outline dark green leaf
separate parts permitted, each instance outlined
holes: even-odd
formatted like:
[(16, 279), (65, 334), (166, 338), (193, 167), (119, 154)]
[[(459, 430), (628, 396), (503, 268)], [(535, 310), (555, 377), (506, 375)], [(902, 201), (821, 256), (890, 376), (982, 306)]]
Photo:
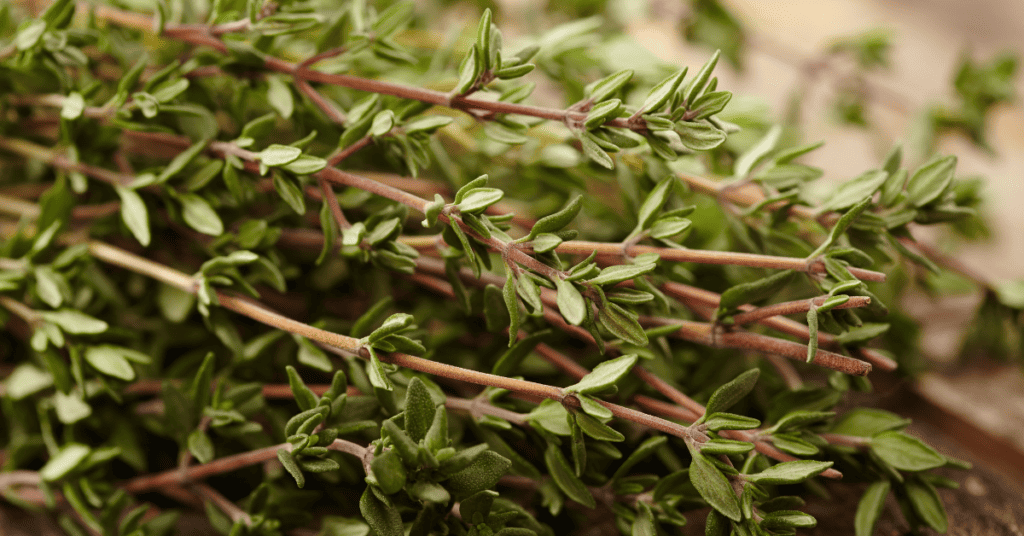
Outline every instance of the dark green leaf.
[(212, 460), (214, 456), (214, 447), (213, 443), (207, 434), (203, 430), (197, 429), (188, 435), (187, 444), (188, 451), (201, 463), (206, 463)]
[(281, 197), (296, 214), (304, 215), (306, 211), (305, 201), (303, 193), (300, 187), (292, 179), (281, 173), (275, 172), (273, 175), (273, 184), (276, 190)]
[(446, 481), (446, 486), (454, 495), (458, 499), (470, 496), (480, 491), (491, 488), (496, 485), (499, 479), (506, 474), (511, 465), (511, 461), (491, 450), (485, 450), (477, 456), (469, 466), (451, 475)]
[(657, 536), (658, 533), (655, 524), (654, 515), (649, 505), (643, 501), (637, 501), (637, 515), (631, 527), (631, 536)]
[(317, 407), (319, 399), (305, 384), (295, 368), (288, 364), (286, 370), (289, 380), (289, 384), (295, 400), (303, 412), (310, 410)]
[(364, 519), (378, 536), (403, 536), (404, 532), (400, 515), (398, 510), (394, 505), (379, 498), (373, 491), (372, 487), (368, 486), (364, 491), (359, 502), (359, 509)]
[(745, 454), (753, 450), (754, 446), (751, 442), (745, 441), (718, 439), (712, 439), (701, 445), (701, 453), (708, 455), (724, 455)]
[(889, 176), (887, 172), (879, 170), (868, 171), (857, 177), (849, 180), (840, 185), (832, 195), (822, 206), (822, 210), (840, 210), (853, 206), (865, 198), (874, 194), (886, 181)]
[(304, 487), (305, 479), (303, 474), (291, 452), (283, 448), (277, 451), (277, 457), (287, 471), (293, 478), (299, 488)]
[(798, 460), (780, 463), (758, 473), (746, 475), (745, 478), (749, 481), (762, 484), (793, 484), (801, 482), (819, 474), (833, 465), (831, 461)]
[(594, 417), (584, 412), (573, 414), (576, 422), (581, 430), (587, 435), (600, 441), (606, 441), (619, 442), (624, 440), (625, 438), (621, 433)]
[(405, 400), (405, 429), (413, 441), (418, 442), (424, 438), (433, 421), (436, 407), (431, 396), (424, 383), (418, 378), (414, 377), (409, 383)]
[(510, 273), (507, 277), (503, 287), (503, 298), (510, 317), (509, 336), (509, 347), (512, 347), (517, 339), (519, 328), (519, 309), (518, 300), (515, 287), (515, 279)]
[(367, 347), (370, 357), (370, 361), (367, 366), (367, 370), (370, 381), (373, 387), (387, 391), (393, 391), (393, 386), (377, 355), (373, 347)]
[(909, 199), (914, 206), (921, 207), (928, 204), (937, 199), (947, 190), (952, 181), (958, 158), (954, 156), (936, 157), (936, 158), (924, 164), (915, 171), (907, 184), (907, 194)]
[(909, 471), (921, 471), (938, 467), (945, 464), (946, 458), (920, 440), (901, 432), (886, 431), (873, 436), (871, 440), (871, 448), (881, 459), (898, 469)]
[(371, 464), (372, 473), (381, 489), (386, 495), (394, 494), (406, 486), (406, 471), (402, 459), (393, 451), (388, 450), (383, 452), (379, 455), (375, 456)]
[(649, 93), (640, 109), (644, 113), (657, 112), (668, 101), (679, 86), (686, 74), (688, 69), (684, 68), (658, 83)]
[(766, 530), (777, 531), (781, 532), (798, 528), (812, 528), (816, 526), (817, 522), (813, 516), (799, 511), (787, 510), (781, 510), (772, 512), (766, 515), (760, 525)]
[(609, 286), (617, 284), (624, 281), (631, 280), (642, 275), (649, 273), (658, 267), (656, 263), (644, 264), (639, 264), (619, 265), (614, 265), (603, 269), (599, 275), (591, 279), (587, 280), (587, 282), (594, 285)]
[(739, 503), (731, 485), (726, 477), (706, 456), (695, 450), (692, 446), (688, 444), (692, 457), (689, 473), (690, 481), (704, 500), (717, 511), (732, 520), (739, 522), (742, 516)]
[(741, 374), (731, 381), (718, 388), (711, 396), (706, 406), (705, 413), (699, 422), (703, 422), (710, 415), (727, 410), (752, 391), (757, 382), (760, 373), (760, 369), (750, 369)]
[(575, 475), (561, 451), (554, 444), (549, 444), (545, 452), (545, 462), (551, 476), (556, 484), (569, 498), (586, 507), (592, 509), (596, 507), (596, 502), (584, 483)]
[(557, 212), (544, 217), (538, 220), (531, 229), (529, 234), (522, 241), (535, 240), (541, 233), (553, 233), (560, 230), (570, 223), (578, 214), (582, 207), (582, 196), (578, 195), (569, 202), (564, 208)]
[(630, 80), (634, 74), (632, 70), (625, 69), (612, 74), (606, 77), (588, 84), (584, 90), (585, 95), (593, 102), (601, 102), (605, 100), (616, 92)]
[(709, 431), (730, 430), (744, 430), (756, 428), (760, 425), (760, 420), (740, 415), (719, 412), (713, 414), (709, 417), (705, 419), (704, 423)]
[(604, 327), (615, 336), (626, 342), (640, 346), (646, 346), (648, 343), (647, 335), (634, 316), (620, 306), (614, 303), (609, 303), (599, 311), (598, 318), (602, 326)]
[(58, 311), (44, 311), (39, 313), (43, 319), (58, 326), (65, 332), (71, 334), (96, 334), (105, 332), (108, 328), (108, 324), (105, 322), (73, 309), (63, 309)]
[(859, 501), (854, 520), (855, 536), (871, 536), (874, 531), (874, 527), (884, 508), (886, 498), (890, 490), (890, 483), (886, 479), (872, 484), (867, 488)]
[(910, 424), (911, 420), (890, 412), (873, 408), (855, 408), (842, 416), (831, 430), (832, 433), (865, 437), (869, 437), (884, 431), (904, 428)]
[(935, 489), (929, 482), (919, 479), (911, 479), (906, 482), (906, 492), (913, 509), (926, 524), (938, 533), (945, 533), (948, 529), (947, 515), (940, 498)]
[(704, 89), (716, 65), (721, 53), (721, 50), (716, 50), (712, 56), (701, 68), (695, 75), (693, 80), (689, 82), (683, 95), (683, 101), (687, 103), (693, 103), (697, 97)]
[(704, 119), (721, 112), (732, 98), (732, 93), (725, 91), (717, 91), (707, 93), (698, 98), (694, 103), (689, 106), (690, 114), (690, 120), (697, 121)]
[(741, 305), (751, 303), (755, 304), (770, 297), (791, 282), (795, 275), (795, 271), (785, 270), (771, 275), (765, 278), (737, 285), (723, 292), (720, 300), (719, 311), (723, 313), (736, 309)]

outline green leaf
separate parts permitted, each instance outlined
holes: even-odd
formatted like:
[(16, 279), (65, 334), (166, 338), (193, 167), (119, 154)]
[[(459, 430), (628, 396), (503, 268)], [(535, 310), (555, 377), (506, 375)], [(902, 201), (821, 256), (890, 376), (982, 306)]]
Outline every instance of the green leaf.
[(213, 443), (207, 434), (199, 428), (188, 435), (187, 444), (188, 451), (201, 463), (207, 463), (213, 459), (215, 453)]
[(657, 239), (669, 239), (689, 229), (692, 224), (691, 220), (679, 217), (665, 217), (657, 220), (654, 225), (650, 230), (650, 237)]
[(197, 231), (212, 236), (219, 237), (224, 231), (223, 223), (217, 213), (209, 204), (205, 199), (195, 194), (187, 193), (179, 195), (178, 199), (181, 203), (183, 209), (182, 216), (186, 224)]
[(716, 91), (704, 94), (689, 106), (689, 110), (691, 115), (690, 121), (697, 121), (705, 119), (722, 111), (732, 98), (732, 93), (727, 91)]
[(281, 197), (296, 214), (304, 215), (306, 211), (305, 199), (302, 190), (292, 179), (281, 173), (275, 172), (273, 175), (273, 184), (276, 190)]
[(579, 137), (583, 152), (587, 157), (608, 169), (614, 169), (614, 161), (597, 143), (593, 134), (589, 132), (582, 132)]
[(588, 130), (592, 130), (602, 125), (608, 120), (616, 118), (624, 108), (620, 99), (612, 99), (600, 103), (593, 107), (588, 113), (584, 122), (584, 128)]
[(373, 347), (368, 347), (370, 358), (368, 365), (368, 373), (369, 379), (373, 387), (389, 391), (393, 391), (393, 385), (388, 377)]
[(651, 225), (667, 200), (675, 179), (673, 176), (669, 176), (658, 183), (645, 199), (638, 212), (638, 223), (631, 235), (635, 234), (642, 230), (648, 229)]
[(891, 431), (886, 431), (873, 436), (871, 440), (871, 448), (881, 459), (896, 468), (907, 471), (921, 471), (942, 466), (946, 463), (946, 458), (920, 440), (901, 432)]
[(451, 496), (445, 488), (433, 482), (425, 481), (420, 480), (410, 485), (407, 489), (410, 496), (424, 502), (446, 505), (450, 500)]
[(688, 69), (683, 67), (683, 69), (671, 75), (654, 86), (639, 109), (644, 113), (650, 113), (659, 111), (662, 106), (671, 98), (672, 94), (676, 91), (686, 74)]
[(559, 231), (572, 222), (579, 213), (582, 207), (582, 195), (576, 195), (564, 208), (557, 212), (541, 218), (534, 224), (529, 233), (522, 241), (528, 241), (536, 239), (541, 233), (553, 233)]
[(402, 1), (394, 4), (382, 11), (372, 26), (372, 32), (376, 38), (383, 38), (391, 35), (408, 23), (414, 13), (414, 9), (415, 3), (411, 1)]
[(366, 338), (367, 342), (371, 345), (412, 326), (415, 320), (413, 316), (406, 313), (396, 313), (391, 315), (383, 322), (381, 326), (371, 332)]
[(556, 277), (554, 281), (557, 289), (557, 303), (559, 311), (568, 323), (579, 326), (586, 316), (586, 308), (588, 305), (579, 291), (573, 283), (565, 281)]
[(798, 460), (780, 463), (758, 473), (746, 475), (745, 479), (751, 482), (773, 485), (778, 484), (793, 484), (801, 482), (819, 474), (832, 466), (834, 462), (828, 461)]
[(620, 306), (614, 303), (609, 303), (598, 312), (598, 319), (605, 328), (615, 336), (626, 342), (640, 346), (646, 346), (649, 342), (646, 334), (634, 316)]
[(67, 287), (67, 283), (61, 275), (48, 266), (39, 266), (34, 269), (33, 273), (36, 281), (36, 292), (42, 301), (54, 308), (58, 307), (64, 302), (64, 293), (61, 288)]
[(638, 354), (628, 354), (603, 362), (594, 368), (592, 372), (583, 377), (579, 382), (564, 389), (565, 392), (573, 392), (583, 394), (599, 393), (608, 390), (613, 386), (634, 367), (638, 359)]
[(289, 364), (286, 368), (290, 388), (293, 394), (294, 399), (303, 412), (316, 408), (319, 402), (318, 398), (305, 384), (295, 368)]
[(37, 392), (52, 386), (54, 382), (52, 373), (44, 372), (33, 365), (25, 363), (16, 367), (3, 382), (6, 389), (6, 395), (15, 400), (20, 400)]
[(309, 175), (320, 171), (327, 167), (328, 162), (324, 159), (307, 155), (301, 155), (300, 157), (280, 167), (296, 175)]
[(393, 111), (389, 109), (378, 112), (374, 117), (369, 132), (370, 135), (377, 137), (382, 136), (390, 132), (395, 122), (395, 115)]
[(832, 429), (831, 433), (864, 437), (870, 437), (881, 432), (904, 428), (910, 424), (911, 420), (887, 411), (873, 408), (855, 408), (842, 416)]
[(957, 163), (957, 158), (951, 155), (943, 157), (937, 157), (919, 167), (912, 175), (906, 187), (908, 198), (915, 207), (922, 207), (941, 197), (951, 184)]
[(54, 393), (53, 402), (58, 418), (63, 424), (73, 424), (91, 415), (93, 410), (90, 405), (84, 401), (81, 395), (75, 390), (68, 394), (58, 391)]
[(701, 452), (706, 455), (741, 455), (751, 451), (754, 447), (753, 443), (746, 441), (718, 439), (711, 439), (701, 445)]
[(765, 278), (737, 285), (730, 288), (722, 293), (719, 305), (719, 316), (744, 304), (755, 304), (770, 297), (790, 283), (796, 273), (791, 270), (785, 270), (771, 275)]
[(738, 402), (752, 391), (757, 382), (760, 373), (760, 369), (750, 369), (740, 374), (736, 378), (716, 389), (710, 398), (706, 406), (705, 413), (698, 422), (703, 422), (710, 415), (727, 410)]
[(683, 96), (683, 101), (691, 104), (704, 89), (720, 57), (721, 51), (717, 49), (710, 59), (705, 63), (687, 86)]
[(807, 313), (808, 334), (809, 340), (806, 361), (808, 363), (812, 363), (818, 349), (819, 340), (818, 337), (818, 308), (812, 304)]
[(407, 479), (405, 467), (401, 458), (393, 451), (389, 450), (376, 455), (371, 463), (372, 472), (382, 492), (389, 495), (396, 493), (405, 487)]
[(108, 345), (90, 347), (86, 349), (84, 357), (89, 364), (101, 373), (126, 381), (130, 381), (134, 379), (136, 375), (134, 370), (128, 360), (127, 355), (133, 351), (126, 348)]
[(619, 90), (623, 86), (630, 81), (634, 73), (632, 70), (626, 69), (617, 72), (589, 84), (585, 87), (584, 92), (588, 99), (594, 102), (602, 102)]
[(480, 54), (479, 46), (475, 44), (469, 50), (460, 67), (460, 74), (459, 79), (455, 87), (452, 91), (454, 94), (461, 95), (470, 89), (481, 73), (480, 68), (482, 63), (477, 59)]
[(739, 503), (731, 485), (726, 477), (706, 456), (695, 450), (693, 446), (688, 442), (692, 458), (689, 471), (690, 481), (704, 500), (717, 511), (733, 521), (740, 521), (742, 515)]
[(705, 419), (704, 423), (709, 431), (730, 430), (744, 430), (757, 428), (761, 424), (759, 420), (753, 418), (735, 414), (718, 412), (713, 414)]
[(180, 172), (190, 163), (197, 158), (206, 147), (209, 140), (202, 139), (189, 147), (174, 157), (155, 179), (154, 183), (161, 183), (165, 182)]
[(304, 487), (305, 482), (305, 478), (293, 454), (289, 451), (283, 448), (277, 451), (277, 457), (287, 471), (293, 478), (296, 482), (296, 485), (300, 488)]
[(96, 334), (105, 332), (109, 327), (107, 323), (103, 321), (73, 309), (62, 309), (62, 310), (50, 312), (47, 311), (39, 312), (43, 319), (58, 326), (65, 332), (71, 334)]
[(506, 278), (503, 288), (503, 298), (505, 305), (510, 317), (509, 336), (509, 341), (508, 346), (511, 348), (517, 339), (520, 323), (518, 299), (516, 293), (514, 277), (510, 273)]
[(294, 110), (294, 98), (292, 93), (288, 86), (277, 76), (267, 77), (268, 88), (266, 94), (269, 105), (285, 119), (289, 119), (292, 115)]
[(17, 33), (14, 40), (14, 44), (19, 51), (27, 50), (35, 46), (46, 29), (47, 25), (44, 20), (37, 19), (32, 21)]
[(84, 462), (91, 452), (89, 447), (83, 444), (75, 443), (68, 443), (62, 447), (58, 453), (50, 458), (44, 466), (39, 471), (39, 475), (42, 480), (46, 482), (53, 482), (59, 480), (75, 469)]
[(828, 200), (822, 205), (821, 210), (840, 210), (853, 206), (865, 198), (874, 194), (885, 182), (889, 176), (887, 172), (879, 170), (867, 171), (867, 172), (840, 185)]
[(60, 114), (63, 119), (70, 120), (74, 120), (81, 116), (85, 108), (85, 102), (83, 96), (77, 92), (72, 92), (65, 98), (61, 108)]
[(461, 212), (472, 214), (481, 212), (488, 207), (501, 200), (504, 195), (503, 190), (492, 188), (474, 188), (466, 193), (460, 202), (458, 202), (457, 206)]
[(647, 264), (637, 263), (639, 264), (619, 265), (614, 265), (603, 269), (599, 275), (591, 279), (587, 280), (587, 282), (594, 285), (607, 286), (615, 285), (624, 281), (631, 280), (651, 272), (658, 266), (654, 263)]
[(623, 476), (634, 466), (654, 453), (659, 448), (667, 442), (667, 436), (654, 436), (647, 439), (635, 448), (633, 450), (612, 476), (610, 480), (614, 481)]
[(915, 478), (907, 481), (905, 487), (907, 495), (913, 509), (926, 524), (938, 533), (945, 533), (948, 529), (947, 515), (941, 500), (933, 486), (927, 481)]
[(658, 533), (655, 524), (654, 515), (649, 505), (643, 501), (636, 501), (637, 511), (637, 515), (634, 520), (631, 527), (631, 536), (657, 536)]
[(775, 125), (756, 143), (750, 148), (737, 158), (734, 168), (734, 177), (741, 178), (746, 178), (753, 168), (775, 149), (782, 132), (781, 126)]
[(569, 498), (590, 509), (596, 508), (596, 501), (584, 483), (576, 476), (565, 457), (556, 445), (549, 443), (544, 455), (545, 463), (554, 482)]
[(799, 511), (789, 510), (781, 510), (767, 513), (760, 525), (764, 529), (777, 532), (791, 531), (796, 528), (812, 528), (817, 525), (817, 521), (813, 516)]
[(274, 167), (286, 165), (297, 160), (302, 154), (301, 148), (286, 145), (272, 144), (256, 155), (262, 164), (264, 164), (269, 167)]
[(707, 151), (715, 148), (721, 145), (726, 140), (726, 136), (725, 132), (706, 122), (680, 122), (675, 124), (675, 130), (679, 136), (682, 143), (686, 148), (696, 151)]
[(836, 340), (841, 344), (849, 344), (866, 341), (874, 338), (884, 333), (889, 330), (890, 324), (865, 323), (861, 326), (851, 328), (847, 331), (836, 336)]
[(867, 488), (859, 501), (854, 520), (855, 536), (871, 536), (874, 531), (874, 527), (884, 508), (886, 498), (889, 493), (891, 486), (889, 480), (882, 480), (872, 484)]
[(506, 474), (512, 464), (510, 460), (491, 450), (485, 450), (477, 456), (470, 465), (450, 476), (446, 481), (446, 487), (452, 492), (457, 500), (470, 496), (480, 491), (494, 487), (502, 476)]
[(150, 245), (150, 214), (146, 209), (141, 197), (134, 191), (121, 188), (116, 189), (121, 201), (121, 219), (123, 219), (129, 230), (143, 247)]
[(436, 407), (432, 398), (425, 384), (419, 378), (415, 377), (409, 382), (405, 400), (405, 430), (414, 441), (418, 442), (424, 438), (433, 421)]
[(598, 419), (584, 412), (578, 412), (573, 415), (574, 419), (581, 430), (590, 437), (600, 441), (606, 441), (619, 442), (624, 440), (625, 438), (621, 433), (602, 422)]

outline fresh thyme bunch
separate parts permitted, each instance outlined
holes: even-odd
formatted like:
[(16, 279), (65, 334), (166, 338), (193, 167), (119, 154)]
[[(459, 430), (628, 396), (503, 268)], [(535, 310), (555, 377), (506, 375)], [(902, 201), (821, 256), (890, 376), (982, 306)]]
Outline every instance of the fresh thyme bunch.
[[(694, 511), (708, 510), (707, 534), (790, 534), (817, 521), (799, 509), (823, 479), (870, 483), (857, 510), (856, 533), (869, 534), (891, 492), (912, 524), (946, 530), (946, 516), (935, 489), (951, 483), (930, 470), (962, 465), (902, 431), (908, 419), (866, 406), (835, 412), (848, 391), (870, 391), (869, 371), (894, 369), (907, 357), (870, 344), (890, 329), (885, 317), (897, 290), (882, 283), (897, 264), (914, 263), (939, 269), (915, 248), (912, 227), (970, 218), (975, 200), (956, 177), (953, 155), (905, 165), (899, 148), (821, 199), (806, 186), (822, 174), (799, 159), (821, 144), (802, 144), (786, 129), (730, 112), (731, 95), (713, 76), (719, 56), (651, 78), (586, 55), (615, 32), (596, 19), (573, 20), (507, 47), (489, 9), (469, 33), (441, 39), (428, 9), (413, 2), (216, 0), (198, 10), (191, 2), (159, 0), (155, 7), (56, 0), (34, 17), (29, 4), (0, 7), (0, 213), (0, 307), (7, 335), (0, 350), (0, 495), (18, 508), (41, 508), (69, 534), (157, 535), (183, 529), (191, 511), (223, 534), (550, 534), (568, 527), (648, 536), (684, 525)], [(561, 82), (565, 95), (531, 96), (545, 78)], [(564, 108), (530, 104), (562, 99)]]

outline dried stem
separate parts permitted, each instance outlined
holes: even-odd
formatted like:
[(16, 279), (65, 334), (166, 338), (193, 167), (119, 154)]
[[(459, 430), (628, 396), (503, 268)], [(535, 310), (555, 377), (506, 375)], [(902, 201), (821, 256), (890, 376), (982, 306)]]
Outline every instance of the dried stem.
[[(734, 326), (740, 326), (760, 321), (764, 319), (777, 316), (804, 313), (808, 312), (812, 306), (821, 306), (830, 296), (820, 296), (812, 299), (797, 300), (769, 305), (741, 313), (733, 316)], [(870, 298), (862, 296), (851, 296), (846, 303), (836, 306), (835, 309), (859, 308), (870, 304)]]

